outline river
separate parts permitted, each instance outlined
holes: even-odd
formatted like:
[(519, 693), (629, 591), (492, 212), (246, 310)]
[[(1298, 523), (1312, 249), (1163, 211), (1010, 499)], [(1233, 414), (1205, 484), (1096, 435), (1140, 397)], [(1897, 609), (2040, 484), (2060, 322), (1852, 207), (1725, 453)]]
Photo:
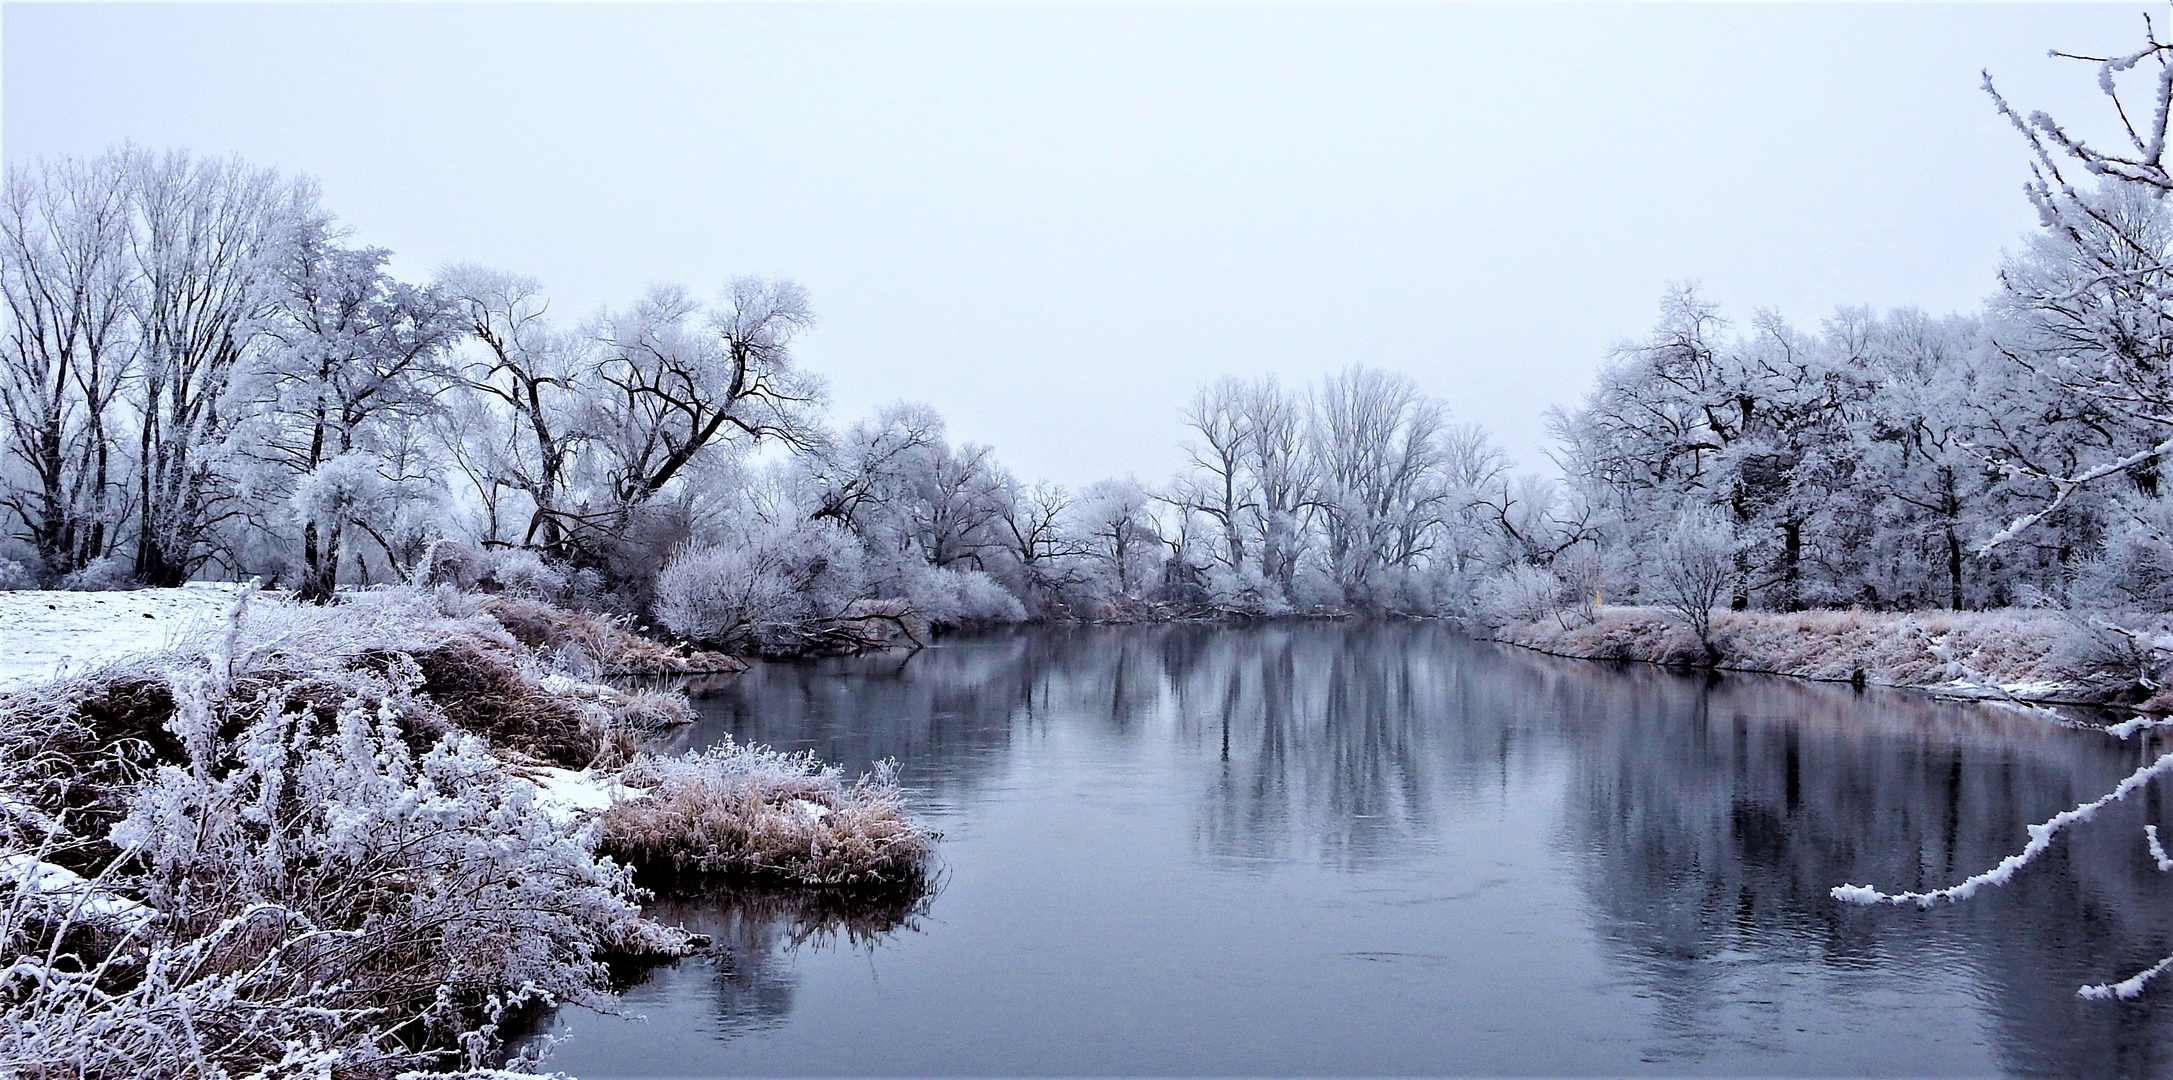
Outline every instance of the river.
[(717, 1075), (1417, 1075), (1422, 1074), (2173, 1075), (2173, 984), (2131, 1002), (2084, 1002), (2075, 987), (2123, 977), (2173, 951), (2173, 906), (2139, 827), (2166, 818), (2157, 789), (2080, 828), (2007, 886), (1933, 910), (1847, 907), (1828, 897), (1836, 883), (1932, 888), (1989, 867), (2025, 842), (2025, 826), (2106, 790), (2158, 747), (2059, 725), (2020, 710), (1764, 677), (1713, 678), (1568, 660), (1471, 640), (1438, 623), (1058, 628), (943, 641), (920, 652), (758, 667), (708, 698), (682, 746), (730, 737), (814, 753), (853, 770), (894, 757), (921, 813), (943, 832), (941, 891), (919, 903), (864, 911), (766, 896), (659, 905), (660, 912), (717, 937), (710, 953), (646, 973), (620, 1000), (646, 1022), (570, 1009), (554, 1018), (551, 1066), (585, 1078)]

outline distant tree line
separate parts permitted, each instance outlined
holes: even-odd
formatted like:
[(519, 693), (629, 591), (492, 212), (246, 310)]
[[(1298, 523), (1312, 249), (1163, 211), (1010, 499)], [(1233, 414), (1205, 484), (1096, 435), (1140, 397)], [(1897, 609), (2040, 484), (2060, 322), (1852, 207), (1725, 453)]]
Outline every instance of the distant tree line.
[(1692, 285), (1671, 287), (1652, 332), (1615, 348), (1583, 404), (1554, 414), (1560, 480), (1517, 474), (1485, 433), (1402, 375), (1354, 365), (1306, 387), (1227, 376), (1201, 388), (1183, 408), (1185, 464), (1166, 484), (1110, 478), (1075, 491), (1014, 477), (985, 445), (952, 442), (933, 408), (903, 402), (837, 430), (826, 421), (824, 383), (795, 362), (792, 344), (815, 323), (807, 293), (791, 281), (738, 277), (711, 298), (661, 285), (626, 307), (560, 320), (534, 280), (463, 264), (422, 285), (392, 278), (386, 250), (352, 245), (312, 183), (233, 160), (126, 149), (11, 168), (0, 207), (2, 585), (112, 588), (253, 575), (321, 602), (342, 586), (423, 577), (656, 618), (688, 637), (723, 644), (786, 646), (808, 626), (881, 601), (941, 626), (1053, 618), (1352, 611), (1521, 617), (1608, 600), (1699, 607), (1701, 595), (1737, 608), (2073, 606), (2173, 610), (2173, 514), (2162, 466), (2173, 445), (2173, 224), (2161, 148), (2144, 131), (2127, 156), (2086, 147), (2042, 114), (2024, 117), (1998, 101), (2036, 153), (2030, 194), (2046, 224), (2001, 269), (1999, 290), (1978, 313), (1843, 308), (1810, 331), (1763, 311), (1737, 329)]
[(115, 588), (253, 575), (321, 602), (339, 587), (415, 577), (539, 593), (562, 602), (662, 617), (690, 637), (770, 645), (866, 601), (893, 600), (936, 624), (1225, 612), (1447, 610), (1514, 544), (1550, 558), (1565, 543), (1548, 484), (1506, 480), (1503, 459), (1476, 427), (1450, 425), (1447, 407), (1402, 376), (1354, 366), (1301, 393), (1269, 379), (1223, 379), (1201, 390), (1187, 409), (1189, 468), (1162, 488), (1116, 478), (1074, 490), (1016, 479), (985, 445), (952, 443), (934, 409), (902, 403), (836, 431), (825, 423), (823, 383), (796, 364), (791, 345), (815, 321), (806, 293), (793, 282), (738, 278), (709, 300), (672, 285), (575, 322), (555, 319), (537, 282), (476, 266), (449, 266), (427, 285), (394, 279), (385, 250), (351, 245), (311, 183), (245, 164), (129, 148), (12, 169), (0, 209), (0, 295), (6, 317), (0, 386), (6, 453), (0, 497), (10, 525), (0, 573), (11, 586)]

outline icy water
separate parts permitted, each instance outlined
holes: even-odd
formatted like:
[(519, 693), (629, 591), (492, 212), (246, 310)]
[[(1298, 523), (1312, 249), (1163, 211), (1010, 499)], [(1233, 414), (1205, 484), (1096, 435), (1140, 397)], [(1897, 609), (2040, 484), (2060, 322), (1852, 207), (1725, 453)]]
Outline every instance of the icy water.
[(1847, 908), (1827, 896), (1839, 882), (1930, 888), (1987, 867), (2025, 842), (2025, 825), (2105, 790), (2155, 749), (2003, 709), (1760, 677), (1701, 678), (1553, 658), (1468, 640), (1437, 624), (1046, 630), (942, 643), (921, 653), (758, 668), (708, 699), (687, 746), (730, 735), (862, 766), (890, 756), (944, 838), (942, 891), (915, 909), (813, 910), (772, 897), (676, 906), (669, 913), (719, 938), (713, 953), (654, 971), (622, 998), (646, 1023), (568, 1011), (551, 1065), (585, 1078), (716, 1075), (2173, 1074), (2173, 986), (2125, 1004), (2078, 1001), (2076, 986), (2121, 977), (2173, 950), (2173, 879), (2151, 865), (2139, 825), (2166, 819), (2155, 793), (2086, 826), (2007, 887), (1934, 911)]

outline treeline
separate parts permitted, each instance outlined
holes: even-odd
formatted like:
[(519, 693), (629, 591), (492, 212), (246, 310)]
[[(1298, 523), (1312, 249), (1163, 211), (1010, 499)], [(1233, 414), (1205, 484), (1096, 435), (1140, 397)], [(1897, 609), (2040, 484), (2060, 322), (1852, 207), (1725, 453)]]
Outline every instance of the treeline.
[(2173, 517), (2161, 471), (2173, 444), (2173, 304), (2168, 303), (2172, 184), (2146, 129), (2127, 158), (2084, 147), (2042, 115), (2023, 119), (1994, 96), (2036, 150), (2032, 197), (2045, 224), (2001, 269), (1999, 291), (1974, 315), (1843, 308), (1812, 330), (1765, 312), (1733, 329), (1692, 286), (1672, 288), (1651, 334), (1616, 348), (1582, 406), (1554, 415), (1561, 480), (1516, 475), (1488, 436), (1402, 375), (1353, 366), (1304, 388), (1267, 378), (1215, 380), (1185, 405), (1185, 465), (1159, 486), (1112, 478), (1075, 491), (1013, 477), (985, 445), (952, 443), (933, 409), (904, 403), (838, 429), (825, 419), (823, 382), (796, 364), (791, 345), (815, 323), (807, 293), (790, 281), (739, 278), (707, 300), (674, 285), (576, 321), (555, 317), (536, 281), (474, 266), (449, 266), (428, 284), (396, 281), (382, 249), (352, 246), (309, 182), (231, 161), (129, 149), (11, 169), (0, 213), (0, 414), (6, 418), (0, 585), (108, 588), (256, 575), (313, 600), (384, 579), (447, 581), (657, 619), (681, 636), (716, 646), (785, 650), (814, 646), (843, 619), (982, 625), (1026, 619), (1395, 612), (1525, 620), (1605, 601), (1677, 607), (1701, 634), (1707, 608), (2047, 606), (2173, 610)]
[(575, 322), (555, 318), (535, 281), (474, 266), (449, 266), (428, 284), (397, 281), (383, 249), (353, 246), (310, 182), (243, 163), (128, 149), (11, 169), (0, 213), (0, 293), (6, 320), (0, 386), (6, 453), (0, 497), (10, 520), (0, 575), (12, 587), (120, 588), (252, 575), (320, 601), (340, 586), (419, 578), (539, 594), (558, 602), (656, 617), (685, 636), (714, 644), (792, 649), (844, 616), (890, 615), (956, 625), (1048, 617), (1126, 618), (1201, 612), (1444, 611), (1483, 567), (1502, 562), (1501, 538), (1552, 545), (1544, 487), (1507, 485), (1500, 454), (1404, 377), (1354, 367), (1303, 393), (1266, 380), (1225, 380), (1203, 390), (1189, 409), (1192, 469), (1166, 487), (1110, 479), (1075, 491), (1014, 478), (984, 445), (953, 445), (933, 409), (903, 403), (837, 431), (825, 423), (823, 383), (794, 362), (792, 343), (815, 322), (806, 292), (789, 281), (737, 278), (710, 300), (673, 285)]
[(2081, 189), (2048, 180), (2035, 191), (2049, 224), (2001, 265), (1998, 290), (1979, 313), (1934, 317), (1913, 309), (1842, 308), (1810, 331), (1763, 311), (1736, 333), (1688, 286), (1671, 290), (1652, 334), (1616, 349), (1584, 404), (1555, 418), (1565, 472), (1598, 532), (1597, 573), (1623, 595), (1666, 593), (1685, 559), (1646, 557), (1672, 551), (1726, 552), (1728, 563), (1720, 598), (1736, 609), (2064, 607), (2155, 612), (2173, 611), (2173, 510), (2164, 476), (2173, 418), (2173, 309), (2167, 305), (2167, 257), (2173, 226), (2162, 190), (2112, 182)]

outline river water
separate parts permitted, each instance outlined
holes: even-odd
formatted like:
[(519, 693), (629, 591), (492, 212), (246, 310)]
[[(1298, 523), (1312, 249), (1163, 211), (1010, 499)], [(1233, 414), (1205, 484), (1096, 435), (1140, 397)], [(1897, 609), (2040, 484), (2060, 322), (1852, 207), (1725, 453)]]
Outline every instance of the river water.
[(2025, 842), (2025, 826), (2106, 790), (2158, 747), (2058, 725), (2022, 711), (1753, 676), (1714, 679), (1555, 658), (1470, 640), (1434, 623), (1047, 629), (942, 642), (920, 653), (760, 666), (707, 699), (685, 746), (731, 737), (815, 753), (855, 770), (895, 757), (922, 813), (942, 832), (943, 887), (921, 903), (861, 911), (758, 896), (663, 906), (663, 913), (718, 937), (711, 953), (650, 972), (621, 997), (645, 1022), (567, 1010), (550, 1065), (585, 1078), (700, 1075), (2173, 1074), (2173, 984), (2131, 1002), (2084, 1002), (2076, 986), (2119, 978), (2173, 951), (2173, 881), (2150, 862), (2140, 825), (2166, 819), (2156, 790), (2082, 827), (2003, 888), (1933, 910), (1846, 907), (1827, 895), (1836, 883), (1932, 888), (1989, 867)]

